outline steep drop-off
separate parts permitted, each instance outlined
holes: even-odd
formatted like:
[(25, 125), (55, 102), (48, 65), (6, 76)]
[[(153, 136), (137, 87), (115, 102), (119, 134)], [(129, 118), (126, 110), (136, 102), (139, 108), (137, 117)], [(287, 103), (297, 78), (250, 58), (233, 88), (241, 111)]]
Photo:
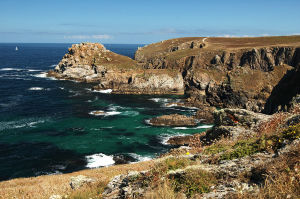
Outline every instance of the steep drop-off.
[(188, 102), (199, 107), (203, 105), (222, 107), (236, 107), (256, 111), (262, 111), (266, 101), (269, 97), (273, 89), (284, 76), (287, 72), (300, 64), (300, 36), (288, 36), (286, 37), (239, 38), (187, 38), (173, 39), (149, 45), (138, 50), (135, 55), (135, 59), (146, 69), (159, 69), (180, 70), (184, 79), (185, 89), (185, 93), (190, 95)]
[[(275, 112), (270, 110), (270, 103), (275, 104), (274, 99), (268, 100), (271, 95), (272, 99), (276, 92), (272, 89), (284, 80), (281, 79), (288, 75), (289, 71), (300, 65), (300, 36), (287, 36), (282, 37), (240, 38), (185, 38), (173, 39), (149, 45), (138, 49), (135, 55), (135, 60), (117, 54), (105, 49), (103, 45), (99, 44), (85, 43), (73, 45), (55, 69), (47, 74), (58, 78), (97, 83), (94, 89), (112, 89), (112, 93), (129, 94), (188, 94), (187, 104), (200, 107), (209, 106), (220, 107), (243, 108), (261, 113), (265, 107), (268, 113)], [(296, 89), (290, 98), (300, 92)], [(277, 106), (281, 105), (282, 99)], [(268, 105), (264, 104), (268, 101)]]

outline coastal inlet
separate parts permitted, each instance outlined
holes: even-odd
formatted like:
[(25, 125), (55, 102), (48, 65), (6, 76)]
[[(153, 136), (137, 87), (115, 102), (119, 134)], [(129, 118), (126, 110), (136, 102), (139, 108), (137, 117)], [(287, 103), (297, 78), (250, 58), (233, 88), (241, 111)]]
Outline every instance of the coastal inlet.
[[(194, 115), (198, 109), (174, 106), (174, 103), (182, 101), (183, 96), (164, 95), (160, 96), (142, 95), (124, 95), (110, 94), (110, 90), (93, 91), (90, 85), (73, 81), (58, 80), (46, 77), (46, 71), (54, 68), (71, 45), (67, 44), (0, 44), (0, 180), (46, 174), (64, 173), (87, 168), (93, 168), (115, 164), (135, 162), (149, 159), (169, 150), (170, 146), (165, 143), (170, 136), (198, 133), (203, 131), (212, 126), (199, 124), (195, 126), (155, 127), (149, 124), (150, 119), (165, 114), (183, 114), (189, 116)], [(106, 45), (107, 49), (120, 54), (132, 57), (139, 45)], [(15, 45), (19, 50), (15, 52)]]

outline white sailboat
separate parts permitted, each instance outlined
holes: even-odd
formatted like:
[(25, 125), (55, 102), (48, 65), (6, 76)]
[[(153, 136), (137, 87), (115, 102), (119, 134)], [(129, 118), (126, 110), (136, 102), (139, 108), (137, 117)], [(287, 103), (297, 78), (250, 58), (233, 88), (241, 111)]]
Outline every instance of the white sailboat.
[(15, 50), (18, 51), (18, 47), (16, 46)]

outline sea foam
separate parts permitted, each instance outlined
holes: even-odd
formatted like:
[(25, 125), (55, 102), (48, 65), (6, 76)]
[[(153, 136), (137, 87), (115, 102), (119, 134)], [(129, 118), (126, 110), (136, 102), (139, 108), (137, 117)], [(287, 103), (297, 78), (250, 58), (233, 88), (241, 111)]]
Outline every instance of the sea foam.
[(97, 90), (93, 90), (89, 88), (85, 89), (92, 92), (93, 92), (105, 94), (109, 94), (112, 93), (113, 90), (111, 89)]
[(151, 98), (148, 100), (153, 101), (159, 103), (165, 103), (170, 101), (172, 99), (166, 98)]
[(159, 139), (161, 140), (161, 144), (166, 145), (170, 145), (167, 143), (170, 138), (174, 137), (187, 136), (188, 134), (177, 133), (175, 134), (163, 134), (159, 135)]
[(117, 115), (121, 114), (121, 112), (115, 111), (110, 111), (106, 112), (101, 110), (95, 110), (97, 111), (93, 111), (89, 112), (90, 115), (101, 116), (110, 116)]
[(202, 126), (192, 127), (191, 128), (185, 127), (174, 127), (173, 129), (181, 130), (194, 129), (204, 129), (213, 127), (213, 125), (200, 125)]
[(90, 168), (94, 168), (108, 166), (112, 165), (116, 162), (113, 160), (113, 156), (108, 156), (102, 153), (97, 153), (99, 154), (95, 154), (86, 156), (87, 163), (86, 167)]
[[(144, 156), (134, 153), (128, 153), (128, 155), (129, 155), (135, 159), (139, 161), (137, 162), (148, 161), (152, 159), (152, 157), (148, 156)], [(130, 162), (133, 163), (135, 162)]]
[(0, 71), (20, 71), (24, 69), (16, 68), (1, 68)]
[(27, 90), (33, 90), (31, 91), (36, 90), (43, 90), (45, 88), (39, 87), (32, 87)]

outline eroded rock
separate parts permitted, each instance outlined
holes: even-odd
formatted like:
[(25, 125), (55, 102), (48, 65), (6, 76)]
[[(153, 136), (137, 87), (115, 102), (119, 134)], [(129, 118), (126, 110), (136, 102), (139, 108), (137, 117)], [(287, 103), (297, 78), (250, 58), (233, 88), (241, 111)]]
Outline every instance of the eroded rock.
[(172, 114), (170, 115), (164, 115), (159, 117), (153, 118), (150, 121), (151, 125), (156, 126), (196, 126), (197, 124), (196, 118), (183, 115), (177, 114)]

